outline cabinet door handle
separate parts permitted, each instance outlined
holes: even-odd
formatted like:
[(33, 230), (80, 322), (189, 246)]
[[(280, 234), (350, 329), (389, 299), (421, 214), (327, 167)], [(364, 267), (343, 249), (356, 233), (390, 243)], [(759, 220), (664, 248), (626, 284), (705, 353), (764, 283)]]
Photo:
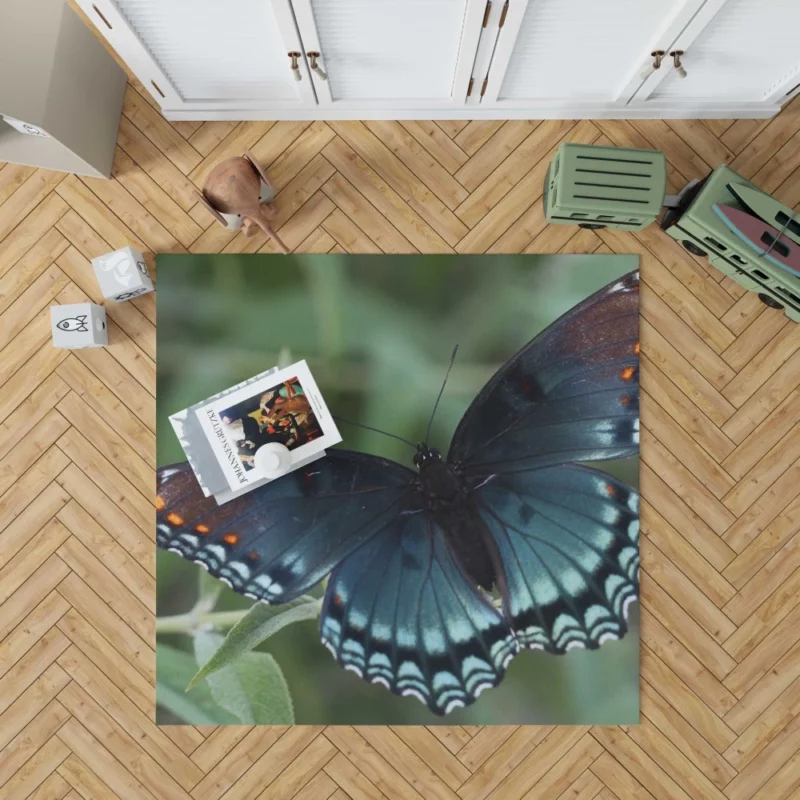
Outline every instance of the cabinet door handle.
[(660, 69), (665, 52), (657, 49), (650, 54), (653, 59), (653, 63), (640, 73), (640, 77), (643, 81), (650, 77), (656, 70)]
[(313, 72), (316, 73), (321, 80), (326, 81), (327, 79), (327, 74), (317, 63), (317, 59), (322, 57), (319, 52), (311, 51), (306, 54), (310, 60), (310, 67)]
[(683, 50), (670, 51), (670, 55), (673, 59), (675, 69), (679, 78), (683, 79), (687, 77), (687, 72), (682, 63), (681, 58), (684, 54)]
[(292, 71), (294, 80), (297, 81), (302, 81), (302, 75), (299, 68), (298, 59), (303, 55), (299, 52), (293, 51), (288, 53), (288, 55), (291, 60), (290, 67)]

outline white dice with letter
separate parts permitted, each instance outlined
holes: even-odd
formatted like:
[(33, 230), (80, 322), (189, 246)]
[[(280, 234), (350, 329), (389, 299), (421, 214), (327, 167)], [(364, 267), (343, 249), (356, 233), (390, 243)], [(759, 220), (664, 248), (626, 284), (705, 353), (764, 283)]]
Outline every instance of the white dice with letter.
[(53, 345), (58, 348), (78, 349), (88, 347), (107, 346), (108, 340), (105, 308), (92, 303), (87, 302), (75, 304), (50, 306)]
[(153, 285), (144, 259), (141, 253), (128, 246), (116, 251), (102, 255), (92, 260), (93, 267), (102, 293), (105, 298), (119, 302), (124, 301), (148, 292), (153, 291)]

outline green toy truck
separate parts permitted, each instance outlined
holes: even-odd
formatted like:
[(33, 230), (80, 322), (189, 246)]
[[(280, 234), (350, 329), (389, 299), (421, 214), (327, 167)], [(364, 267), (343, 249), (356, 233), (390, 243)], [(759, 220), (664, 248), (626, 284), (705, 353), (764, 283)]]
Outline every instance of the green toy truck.
[(577, 224), (584, 228), (601, 228), (606, 227), (628, 230), (640, 230), (656, 221), (663, 205), (666, 189), (666, 161), (662, 152), (650, 150), (625, 149), (565, 143), (559, 149), (548, 169), (544, 185), (544, 204), (548, 222)]
[(760, 192), (756, 186), (725, 165), (713, 171), (708, 177), (682, 196), (679, 207), (668, 209), (661, 223), (662, 230), (682, 244), (686, 250), (697, 256), (708, 256), (710, 263), (744, 287), (757, 293), (762, 302), (774, 308), (784, 308), (787, 316), (794, 321), (800, 321), (800, 276), (774, 265), (767, 259), (762, 257), (725, 225), (713, 208), (714, 204), (723, 204), (746, 211), (739, 198), (728, 189), (729, 184), (748, 186)]
[[(789, 319), (800, 322), (800, 274), (776, 262), (776, 254), (769, 251), (800, 247), (800, 216), (782, 206), (726, 165), (717, 168), (701, 181), (693, 181), (677, 196), (666, 196), (666, 160), (662, 152), (565, 143), (560, 146), (548, 169), (544, 183), (543, 202), (548, 222), (593, 229), (610, 228), (637, 231), (656, 221), (664, 205), (668, 207), (659, 226), (693, 255), (709, 258), (710, 263), (748, 290), (756, 292), (765, 305), (784, 310)], [(758, 242), (749, 243), (724, 222), (723, 216), (735, 214), (738, 209), (758, 218), (773, 234), (772, 243), (757, 250)], [(736, 191), (755, 199), (747, 209)]]

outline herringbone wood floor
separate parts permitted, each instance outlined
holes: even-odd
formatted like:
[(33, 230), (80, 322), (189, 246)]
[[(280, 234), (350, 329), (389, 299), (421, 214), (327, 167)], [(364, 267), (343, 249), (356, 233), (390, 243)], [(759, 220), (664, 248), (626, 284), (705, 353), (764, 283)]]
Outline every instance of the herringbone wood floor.
[[(556, 145), (564, 140), (662, 148), (669, 158), (671, 191), (725, 161), (791, 206), (800, 202), (800, 101), (773, 121), (236, 123), (165, 123), (147, 94), (133, 82), (126, 97), (113, 180), (104, 182), (6, 164), (0, 171), (0, 793), (3, 798), (163, 798), (430, 799), (729, 800), (800, 798), (800, 328), (652, 228), (636, 234), (546, 226), (540, 199), (543, 174)], [(153, 294), (108, 309), (111, 344), (107, 349), (56, 351), (50, 344), (48, 305), (99, 297), (88, 258), (129, 243), (151, 253), (275, 250), (265, 239), (229, 235), (197, 205), (192, 191), (219, 159), (252, 148), (279, 187), (277, 227), (290, 248), (315, 252), (632, 252), (641, 255), (643, 437), (642, 442), (642, 725), (624, 728), (254, 728), (156, 727), (153, 721), (154, 559), (152, 496), (154, 458), (155, 322)]]

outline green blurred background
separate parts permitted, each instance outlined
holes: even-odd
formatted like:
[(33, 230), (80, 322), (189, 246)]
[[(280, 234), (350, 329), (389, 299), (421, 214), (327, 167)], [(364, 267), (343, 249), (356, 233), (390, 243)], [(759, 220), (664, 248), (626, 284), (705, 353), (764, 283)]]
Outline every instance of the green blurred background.
[[(332, 413), (417, 441), (422, 438), (454, 345), (459, 344), (458, 357), (433, 425), (430, 443), (446, 453), (454, 428), (479, 389), (504, 362), (535, 335), (585, 297), (638, 266), (637, 256), (498, 256), (232, 255), (159, 255), (158, 260), (158, 466), (185, 460), (167, 416), (275, 365), (306, 360)], [(320, 642), (314, 620), (291, 625), (259, 647), (275, 656), (288, 680), (298, 724), (636, 724), (639, 717), (639, 604), (631, 608), (630, 631), (622, 641), (607, 643), (598, 651), (573, 650), (563, 657), (528, 650), (515, 657), (501, 686), (483, 693), (476, 703), (440, 719), (413, 698), (399, 698), (339, 667)], [(157, 605), (159, 617), (187, 612), (195, 601), (200, 567), (159, 549), (157, 563)], [(391, 458), (411, 466), (412, 449), (392, 439), (341, 423), (342, 447)], [(638, 488), (638, 458), (598, 465)], [(251, 601), (225, 588), (216, 610), (249, 608)], [(158, 642), (192, 653), (189, 636), (160, 634)], [(159, 708), (159, 722), (194, 722)]]

